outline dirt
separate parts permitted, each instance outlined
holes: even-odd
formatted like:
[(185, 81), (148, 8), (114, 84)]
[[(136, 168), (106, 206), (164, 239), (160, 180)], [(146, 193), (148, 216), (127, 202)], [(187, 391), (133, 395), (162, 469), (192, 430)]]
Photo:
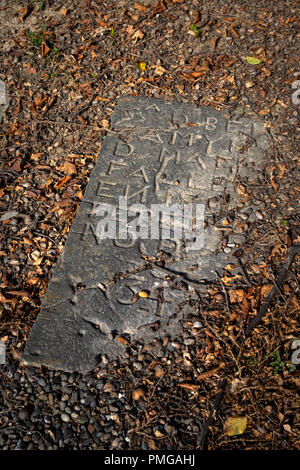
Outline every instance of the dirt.
[[(244, 181), (237, 182), (239, 190), (253, 204), (243, 223), (244, 241), (237, 254), (243, 269), (240, 277), (216, 282), (211, 291), (199, 299), (198, 314), (208, 322), (207, 330), (211, 335), (211, 346), (205, 352), (188, 351), (192, 358), (178, 366), (176, 377), (193, 385), (199, 373), (199, 363), (205, 372), (219, 367), (216, 373), (206, 378), (202, 388), (187, 389), (155, 386), (160, 377), (153, 376), (153, 389), (149, 392), (148, 411), (155, 411), (150, 420), (146, 410), (141, 412), (146, 424), (133, 430), (133, 448), (139, 449), (145, 436), (158, 448), (182, 449), (188, 446), (186, 438), (169, 440), (153, 433), (154, 424), (165, 412), (159, 404), (166, 399), (188, 404), (189, 414), (197, 407), (208, 417), (219, 390), (224, 392), (214, 418), (209, 424), (205, 445), (210, 449), (299, 449), (299, 417), (297, 394), (299, 371), (291, 361), (293, 341), (299, 339), (299, 267), (296, 256), (284, 281), (255, 330), (246, 339), (244, 330), (261, 308), (287, 258), (290, 248), (300, 243), (299, 220), (299, 104), (295, 98), (293, 83), (300, 77), (299, 56), (299, 2), (278, 0), (275, 4), (265, 1), (158, 1), (101, 1), (86, 0), (79, 3), (47, 0), (31, 2), (0, 2), (1, 46), (0, 78), (5, 82), (9, 106), (3, 118), (0, 136), (0, 231), (2, 267), (0, 273), (0, 339), (6, 343), (9, 363), (18, 365), (26, 339), (38, 313), (41, 299), (47, 288), (52, 269), (63, 250), (64, 243), (100, 149), (117, 99), (121, 95), (143, 95), (214, 107), (229, 116), (259, 117), (270, 131), (272, 143), (267, 153), (267, 163), (257, 183), (246, 186)], [(245, 433), (229, 437), (223, 429), (228, 416), (247, 416), (248, 424)], [(259, 63), (249, 65), (249, 57), (259, 58)], [(194, 449), (199, 445), (199, 436), (193, 436)], [(142, 384), (149, 371), (139, 378)], [(198, 318), (186, 319), (192, 325)], [(227, 215), (234, 220), (235, 213)]]

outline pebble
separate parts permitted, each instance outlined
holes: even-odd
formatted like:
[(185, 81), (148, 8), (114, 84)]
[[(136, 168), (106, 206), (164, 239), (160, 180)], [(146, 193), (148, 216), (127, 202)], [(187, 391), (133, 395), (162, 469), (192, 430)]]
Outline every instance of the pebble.
[(61, 416), (62, 421), (67, 423), (68, 422), (70, 421), (70, 416), (66, 415), (68, 414), (62, 413)]
[(188, 338), (184, 340), (184, 345), (188, 345), (187, 346), (195, 344), (195, 339), (193, 338)]
[(256, 218), (257, 217), (259, 220), (263, 220), (264, 218), (263, 214), (259, 211), (255, 211)]

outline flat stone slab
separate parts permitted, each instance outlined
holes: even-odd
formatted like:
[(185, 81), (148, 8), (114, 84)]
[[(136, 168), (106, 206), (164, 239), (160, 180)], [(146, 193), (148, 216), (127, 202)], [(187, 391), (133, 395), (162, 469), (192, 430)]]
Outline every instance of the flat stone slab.
[[(183, 314), (189, 312), (189, 300), (203, 284), (216, 279), (216, 271), (221, 272), (231, 256), (219, 250), (220, 232), (215, 229), (225, 201), (227, 210), (237, 207), (239, 198), (236, 192), (236, 185), (239, 180), (255, 181), (266, 149), (269, 145), (268, 134), (261, 122), (244, 119), (230, 120), (217, 110), (205, 107), (196, 107), (190, 104), (139, 97), (120, 97), (112, 118), (112, 129), (106, 137), (79, 209), (68, 236), (63, 255), (54, 271), (39, 314), (28, 339), (22, 360), (25, 365), (41, 366), (68, 371), (87, 372), (100, 363), (104, 354), (110, 357), (122, 356), (127, 338), (149, 341), (156, 336), (177, 329)], [(198, 249), (189, 250), (190, 241), (173, 239), (129, 238), (101, 239), (97, 230), (100, 214), (96, 211), (102, 203), (116, 208), (121, 196), (127, 198), (128, 204), (196, 204), (205, 206), (204, 244)]]

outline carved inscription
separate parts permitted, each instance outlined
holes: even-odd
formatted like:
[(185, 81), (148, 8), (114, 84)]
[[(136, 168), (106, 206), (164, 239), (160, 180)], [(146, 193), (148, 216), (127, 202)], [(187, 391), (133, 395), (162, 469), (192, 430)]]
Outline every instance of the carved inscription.
[[(181, 314), (197, 283), (215, 278), (215, 271), (225, 265), (227, 261), (225, 253), (213, 254), (218, 246), (218, 233), (210, 224), (205, 231), (204, 246), (190, 253), (189, 248), (191, 241), (186, 237), (173, 236), (179, 227), (176, 208), (194, 204), (204, 205), (207, 218), (217, 219), (219, 206), (209, 202), (222, 200), (235, 207), (237, 203), (236, 183), (255, 168), (268, 144), (268, 139), (262, 124), (245, 119), (227, 120), (222, 113), (206, 107), (197, 108), (189, 104), (138, 97), (121, 97), (112, 118), (112, 132), (108, 132), (67, 240), (63, 256), (54, 272), (39, 316), (30, 335), (23, 357), (23, 363), (39, 366), (43, 364), (58, 369), (86, 372), (100, 362), (102, 354), (114, 355), (122, 354), (122, 344), (115, 339), (120, 334), (128, 334), (135, 338), (151, 339), (155, 331), (166, 331)], [(105, 239), (99, 229), (99, 221), (121, 219), (126, 211), (126, 219), (119, 232), (111, 228)], [(152, 230), (153, 206), (163, 208), (165, 203), (174, 208), (174, 218), (165, 217), (162, 211), (159, 216), (159, 231)], [(181, 281), (187, 286), (186, 292), (178, 287)], [(191, 224), (194, 216), (191, 210), (189, 218)], [(126, 201), (126, 209), (119, 201)], [(148, 294), (140, 297), (140, 291)]]

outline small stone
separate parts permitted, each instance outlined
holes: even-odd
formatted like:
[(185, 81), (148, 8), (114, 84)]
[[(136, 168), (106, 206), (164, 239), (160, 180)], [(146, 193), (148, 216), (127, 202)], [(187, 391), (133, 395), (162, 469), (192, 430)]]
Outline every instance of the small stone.
[(29, 419), (30, 413), (29, 414), (29, 409), (26, 407), (25, 407), (19, 411), (18, 416), (20, 420), (24, 421), (28, 419)]
[(66, 413), (62, 413), (61, 416), (62, 421), (67, 423), (68, 422), (70, 421), (70, 415), (69, 417)]
[(134, 362), (133, 365), (136, 369), (141, 370), (143, 368), (143, 364), (139, 362)]
[(255, 211), (256, 218), (257, 217), (259, 220), (263, 220), (264, 218), (263, 214), (259, 211)]
[(164, 428), (166, 432), (166, 433), (170, 434), (175, 432), (175, 427), (168, 424), (165, 424)]
[(193, 338), (188, 338), (184, 340), (184, 345), (188, 345), (187, 346), (195, 344), (195, 339)]
[(86, 424), (89, 420), (89, 418), (85, 415), (81, 415), (80, 417), (79, 415), (78, 422), (81, 424)]

